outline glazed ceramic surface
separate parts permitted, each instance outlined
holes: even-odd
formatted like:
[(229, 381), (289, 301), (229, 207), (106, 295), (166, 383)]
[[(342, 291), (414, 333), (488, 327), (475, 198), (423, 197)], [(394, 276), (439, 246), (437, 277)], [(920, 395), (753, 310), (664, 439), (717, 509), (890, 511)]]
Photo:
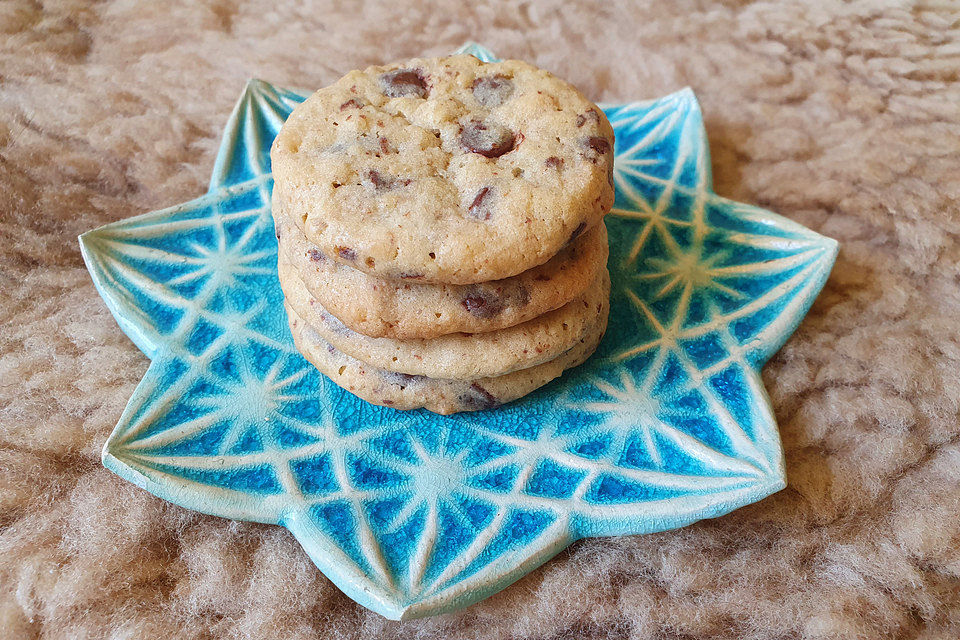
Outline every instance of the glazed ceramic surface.
[[(425, 411), (403, 412), (368, 404), (333, 384), (298, 355), (288, 331), (276, 272), (277, 246), (270, 210), (269, 146), (291, 109), (309, 94), (251, 80), (229, 120), (207, 195), (188, 203), (101, 227), (80, 237), (83, 254), (98, 289), (123, 330), (152, 361), (104, 448), (103, 462), (111, 471), (161, 497), (190, 509), (230, 518), (280, 524), (290, 529), (319, 568), (354, 600), (392, 619), (426, 616), (466, 606), (508, 585), (580, 537), (654, 532), (718, 516), (780, 490), (785, 484), (781, 444), (758, 370), (796, 328), (831, 270), (837, 243), (773, 213), (712, 194), (708, 148), (698, 104), (688, 89), (658, 100), (603, 106), (616, 131), (616, 206), (607, 219), (611, 243), (612, 309), (608, 333), (593, 359), (530, 396), (496, 410), (442, 417)], [(472, 44), (467, 50), (487, 60), (491, 53)]]

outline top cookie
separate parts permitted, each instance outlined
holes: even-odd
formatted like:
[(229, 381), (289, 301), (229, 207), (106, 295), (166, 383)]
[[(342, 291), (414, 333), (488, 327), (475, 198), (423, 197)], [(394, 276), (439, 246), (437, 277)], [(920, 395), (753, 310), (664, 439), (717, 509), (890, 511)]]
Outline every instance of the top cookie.
[(351, 72), (331, 86), (320, 90), (293, 111), (275, 141), (271, 153), (275, 184), (273, 197), (311, 241), (336, 261), (383, 278), (417, 279), (422, 282), (469, 284), (510, 277), (545, 262), (576, 236), (597, 223), (612, 206), (613, 131), (602, 112), (569, 83), (522, 61), (484, 63), (470, 55), (418, 60)]

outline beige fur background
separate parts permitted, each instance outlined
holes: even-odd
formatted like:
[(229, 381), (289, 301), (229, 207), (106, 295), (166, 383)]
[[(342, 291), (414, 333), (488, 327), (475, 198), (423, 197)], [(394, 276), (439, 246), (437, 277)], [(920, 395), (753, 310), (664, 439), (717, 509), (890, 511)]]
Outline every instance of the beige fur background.
[[(574, 2), (270, 2), (237, 6), (224, 2), (85, 2), (0, 1), (0, 638), (472, 638), (495, 639), (598, 638), (863, 638), (960, 638), (960, 19), (958, 2)], [(703, 103), (719, 194), (771, 208), (842, 242), (830, 281), (802, 327), (764, 372), (785, 445), (790, 486), (775, 496), (722, 518), (660, 535), (582, 541), (510, 588), (462, 612), (410, 623), (389, 622), (355, 605), (318, 572), (285, 529), (204, 516), (164, 503), (100, 467), (99, 450), (148, 363), (112, 320), (83, 267), (75, 236), (98, 225), (190, 199), (204, 192), (222, 127), (247, 78), (260, 77), (283, 85), (318, 87), (355, 67), (421, 54), (445, 54), (469, 38), (559, 73), (599, 101), (657, 97), (690, 84)]]

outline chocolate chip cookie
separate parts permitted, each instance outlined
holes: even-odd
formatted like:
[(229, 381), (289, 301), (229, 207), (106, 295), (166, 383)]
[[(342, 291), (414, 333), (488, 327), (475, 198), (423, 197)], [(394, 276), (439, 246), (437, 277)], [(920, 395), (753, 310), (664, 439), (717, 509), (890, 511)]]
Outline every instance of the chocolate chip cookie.
[(609, 308), (606, 299), (589, 332), (574, 346), (554, 359), (540, 365), (499, 376), (468, 381), (442, 379), (403, 374), (382, 370), (348, 356), (328, 343), (287, 305), (288, 318), (296, 347), (313, 365), (341, 387), (371, 403), (401, 409), (425, 408), (439, 414), (492, 409), (528, 394), (559, 376), (562, 372), (583, 362), (595, 351), (605, 331)]
[(517, 60), (486, 64), (471, 56), (427, 58), (351, 72), (295, 108), (274, 143), (271, 154), (274, 177), (274, 206), (300, 227), (306, 238), (331, 260), (380, 278), (466, 285), (512, 277), (546, 262), (577, 236), (595, 226), (612, 205), (613, 132), (603, 113), (573, 86), (547, 72)]
[(321, 305), (353, 331), (375, 338), (431, 338), (456, 332), (475, 333), (498, 330), (525, 322), (562, 306), (582, 293), (606, 264), (608, 251), (606, 227), (601, 223), (579, 237), (544, 264), (507, 279), (469, 285), (427, 284), (414, 279), (384, 280), (335, 262), (305, 238), (292, 223), (281, 227), (279, 233), (281, 259), (290, 263), (297, 271), (309, 291)]
[(502, 375), (544, 363), (569, 350), (588, 334), (609, 297), (610, 282), (607, 270), (603, 268), (592, 284), (579, 296), (562, 307), (523, 323), (495, 331), (477, 334), (454, 333), (430, 339), (399, 340), (391, 338), (372, 338), (352, 331), (324, 308), (307, 290), (295, 269), (281, 261), (279, 271), (286, 303), (327, 342), (346, 354), (376, 368), (411, 375), (422, 375), (436, 378), (466, 380)]

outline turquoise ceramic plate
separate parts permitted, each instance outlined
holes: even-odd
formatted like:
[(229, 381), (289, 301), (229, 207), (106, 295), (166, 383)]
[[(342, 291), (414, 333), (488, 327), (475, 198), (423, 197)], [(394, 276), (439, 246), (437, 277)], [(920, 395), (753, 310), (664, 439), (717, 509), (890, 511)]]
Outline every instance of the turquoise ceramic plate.
[[(286, 116), (307, 94), (251, 80), (229, 120), (207, 195), (188, 203), (101, 227), (81, 236), (82, 251), (97, 288), (124, 331), (152, 361), (104, 448), (103, 463), (123, 478), (183, 507), (229, 518), (280, 524), (290, 529), (319, 568), (354, 600), (392, 619), (425, 616), (466, 606), (510, 584), (580, 537), (657, 532), (723, 514), (775, 492), (785, 485), (781, 444), (758, 370), (795, 329), (832, 269), (837, 243), (773, 213), (712, 194), (708, 148), (698, 104), (688, 89), (658, 100), (603, 106), (616, 131), (616, 206), (607, 220), (611, 242), (612, 308), (609, 331), (593, 359), (532, 395), (497, 410), (443, 417), (425, 411), (401, 412), (368, 404), (335, 386), (299, 356), (286, 326), (276, 268), (277, 245), (270, 211), (269, 146)], [(491, 53), (472, 44), (467, 50), (488, 60)]]

